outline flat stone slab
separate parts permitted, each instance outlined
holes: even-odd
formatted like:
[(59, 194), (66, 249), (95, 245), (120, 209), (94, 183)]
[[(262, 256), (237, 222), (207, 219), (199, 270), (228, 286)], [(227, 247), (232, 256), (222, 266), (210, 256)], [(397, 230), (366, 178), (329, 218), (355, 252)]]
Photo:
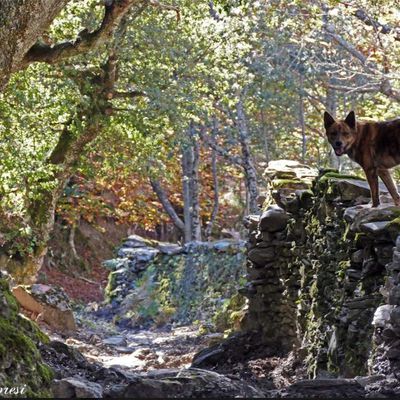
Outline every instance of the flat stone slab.
[(300, 179), (305, 178), (313, 178), (318, 175), (318, 171), (315, 169), (308, 166), (297, 161), (289, 160), (274, 160), (269, 162), (267, 167), (264, 172), (264, 176), (268, 176), (272, 179), (278, 178), (279, 179), (285, 179), (296, 178)]
[(378, 221), (374, 222), (366, 223), (360, 225), (362, 231), (368, 233), (378, 234), (384, 232), (387, 227), (390, 223), (392, 221)]
[(229, 250), (229, 249), (233, 249), (244, 248), (246, 243), (246, 242), (242, 240), (240, 241), (233, 239), (222, 239), (224, 240), (214, 241), (216, 242), (211, 242), (211, 245), (213, 249), (219, 252), (225, 252)]
[(170, 255), (174, 255), (183, 253), (183, 247), (173, 243), (167, 243), (161, 242), (157, 245), (158, 251), (159, 249), (162, 254)]
[(119, 335), (117, 336), (112, 336), (105, 339), (103, 341), (104, 344), (114, 346), (126, 346), (127, 342), (125, 337), (123, 336), (119, 336)]
[(280, 396), (276, 397), (298, 398), (302, 398), (306, 399), (311, 398), (325, 399), (332, 398), (348, 398), (352, 399), (357, 398), (365, 398), (365, 391), (363, 386), (354, 379), (326, 379), (304, 380), (299, 381), (283, 389), (279, 390)]
[(117, 254), (119, 256), (117, 257), (126, 258), (126, 257), (140, 261), (147, 262), (154, 258), (159, 252), (159, 251), (160, 250), (149, 247), (143, 247), (139, 248), (120, 248)]

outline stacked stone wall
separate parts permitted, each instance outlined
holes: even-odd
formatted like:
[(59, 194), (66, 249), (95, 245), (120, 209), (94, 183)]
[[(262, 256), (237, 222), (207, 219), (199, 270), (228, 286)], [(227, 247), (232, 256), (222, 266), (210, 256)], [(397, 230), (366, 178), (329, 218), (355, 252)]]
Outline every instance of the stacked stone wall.
[[(398, 220), (400, 209), (386, 202), (379, 209), (373, 209), (367, 204), (369, 200), (369, 189), (367, 183), (358, 177), (341, 175), (333, 171), (316, 172), (303, 166), (293, 163), (276, 162), (271, 164), (265, 174), (269, 181), (267, 199), (262, 216), (249, 216), (247, 223), (249, 230), (248, 259), (248, 282), (243, 292), (249, 300), (248, 311), (243, 326), (246, 331), (257, 331), (264, 343), (282, 351), (297, 350), (305, 359), (310, 377), (350, 377), (372, 373), (386, 372), (400, 364), (400, 263), (400, 239), (396, 249), (395, 244), (399, 231)], [(382, 187), (383, 201), (386, 196)]]

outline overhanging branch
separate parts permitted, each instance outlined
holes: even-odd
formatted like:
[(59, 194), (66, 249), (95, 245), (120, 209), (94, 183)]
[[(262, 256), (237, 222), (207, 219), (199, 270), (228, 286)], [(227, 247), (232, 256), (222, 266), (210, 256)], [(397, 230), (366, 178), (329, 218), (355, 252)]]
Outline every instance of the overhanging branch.
[(119, 25), (122, 19), (129, 11), (133, 5), (143, 3), (141, 0), (105, 0), (104, 6), (105, 10), (102, 22), (99, 28), (92, 32), (87, 32), (87, 30), (83, 30), (74, 41), (69, 41), (63, 42), (53, 45), (48, 45), (41, 43), (37, 43), (28, 51), (23, 60), (21, 68), (25, 67), (30, 64), (36, 62), (43, 62), (52, 64), (64, 59), (84, 53), (108, 41)]
[(398, 29), (394, 28), (387, 24), (383, 24), (369, 16), (363, 9), (357, 9), (354, 14), (355, 17), (366, 24), (366, 25), (371, 26), (377, 31), (383, 34), (392, 34), (394, 38), (396, 41), (400, 41), (400, 32)]

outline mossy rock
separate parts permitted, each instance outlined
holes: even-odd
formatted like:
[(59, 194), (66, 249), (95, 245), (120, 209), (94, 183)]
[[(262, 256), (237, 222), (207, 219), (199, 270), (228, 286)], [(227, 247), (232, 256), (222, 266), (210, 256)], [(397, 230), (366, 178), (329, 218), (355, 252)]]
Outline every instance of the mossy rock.
[(240, 326), (245, 314), (247, 306), (246, 298), (240, 294), (235, 294), (225, 303), (223, 307), (216, 312), (213, 318), (213, 323), (217, 332), (224, 332), (228, 331), (230, 332), (239, 330)]
[(24, 395), (27, 397), (51, 397), (50, 384), (53, 378), (53, 372), (42, 360), (37, 346), (41, 343), (45, 343), (49, 341), (48, 337), (42, 333), (36, 324), (19, 314), (18, 305), (9, 290), (7, 280), (0, 276), (0, 299), (1, 303), (0, 320), (0, 387), (14, 387), (25, 388)]
[(365, 177), (359, 176), (361, 175), (346, 174), (342, 174), (340, 173), (336, 170), (326, 170), (318, 179), (319, 182), (323, 181), (322, 182), (332, 178), (339, 179), (347, 179), (362, 180), (366, 181)]
[(297, 178), (292, 178), (294, 179), (274, 179), (272, 182), (272, 188), (275, 189), (285, 188), (286, 189), (305, 189), (309, 188), (310, 185), (306, 182), (302, 180)]

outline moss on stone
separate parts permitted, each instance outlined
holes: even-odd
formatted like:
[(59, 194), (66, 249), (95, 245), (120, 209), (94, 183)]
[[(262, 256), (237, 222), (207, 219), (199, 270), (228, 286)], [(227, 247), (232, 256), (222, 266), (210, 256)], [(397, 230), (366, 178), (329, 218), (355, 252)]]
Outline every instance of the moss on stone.
[[(388, 228), (395, 229), (399, 231), (400, 231), (400, 216), (398, 217), (397, 217), (390, 221), (389, 226), (388, 224)], [(400, 210), (399, 211), (400, 213)]]
[(366, 180), (364, 177), (357, 175), (346, 174), (342, 174), (337, 171), (332, 171), (332, 170), (325, 173), (321, 176), (320, 176), (318, 180), (319, 182), (323, 182), (328, 181), (328, 180), (333, 178), (338, 179), (345, 179)]
[[(145, 271), (133, 274), (129, 280), (131, 284), (128, 294), (120, 298), (120, 292), (113, 292), (117, 285), (111, 274), (107, 288), (108, 299), (123, 303), (123, 317), (130, 318), (133, 323), (149, 324), (153, 323), (157, 325), (173, 322), (190, 323), (199, 318), (208, 324), (212, 324), (215, 313), (222, 309), (225, 302), (234, 297), (238, 289), (244, 282), (246, 255), (244, 249), (236, 248), (226, 248), (223, 253), (205, 246), (200, 246), (194, 250), (184, 254), (172, 255), (158, 254), (152, 261), (147, 264)], [(233, 315), (228, 325), (233, 325), (233, 319), (238, 319), (239, 315)], [(232, 308), (231, 313), (238, 310)]]
[(49, 386), (53, 376), (53, 372), (48, 366), (43, 363), (42, 359), (37, 347), (40, 342), (45, 343), (49, 341), (48, 337), (42, 333), (36, 324), (18, 313), (18, 305), (9, 290), (7, 282), (3, 279), (0, 279), (0, 295), (6, 299), (8, 305), (6, 309), (2, 308), (0, 316), (0, 387), (13, 386), (13, 387), (27, 385), (26, 397), (37, 397), (42, 398), (51, 396)]
[[(326, 173), (321, 185), (317, 185), (313, 187), (314, 199), (313, 206), (294, 218), (301, 218), (304, 228), (304, 235), (296, 231), (296, 237), (306, 237), (304, 245), (300, 246), (296, 243), (292, 250), (292, 259), (289, 270), (298, 275), (298, 281), (301, 287), (299, 294), (296, 298), (299, 332), (304, 341), (307, 350), (306, 365), (310, 377), (315, 378), (320, 371), (327, 371), (333, 374), (351, 376), (365, 373), (368, 354), (368, 348), (371, 344), (370, 336), (371, 332), (370, 324), (371, 312), (367, 311), (362, 317), (354, 317), (354, 321), (361, 324), (359, 331), (354, 334), (345, 323), (339, 322), (344, 300), (349, 295), (351, 299), (352, 292), (346, 295), (346, 272), (351, 266), (350, 257), (355, 245), (354, 233), (349, 231), (349, 226), (343, 218), (344, 208), (333, 202), (336, 194), (329, 184), (329, 179), (360, 179), (356, 176), (342, 175), (332, 171)], [(367, 278), (363, 284), (364, 293), (368, 294), (375, 289)], [(337, 349), (330, 350), (330, 341), (334, 333)], [(353, 344), (359, 341), (364, 344), (359, 348)], [(289, 223), (290, 227), (296, 226)]]
[(235, 294), (229, 299), (225, 303), (222, 308), (218, 309), (212, 319), (212, 321), (217, 331), (221, 332), (230, 333), (240, 328), (240, 324), (244, 316), (247, 302), (245, 297), (239, 294)]

